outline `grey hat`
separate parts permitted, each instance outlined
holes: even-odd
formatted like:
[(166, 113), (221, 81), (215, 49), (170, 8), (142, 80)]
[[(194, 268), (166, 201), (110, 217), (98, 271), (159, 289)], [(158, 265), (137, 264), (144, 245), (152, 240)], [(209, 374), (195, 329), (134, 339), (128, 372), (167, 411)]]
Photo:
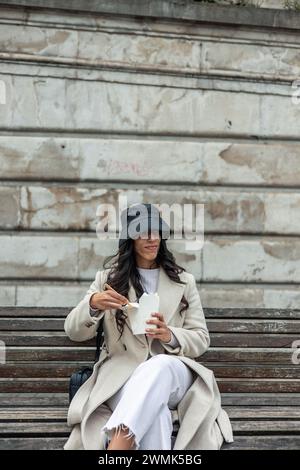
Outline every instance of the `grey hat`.
[(120, 232), (119, 243), (119, 247), (130, 238), (135, 239), (145, 232), (149, 233), (149, 231), (158, 231), (162, 239), (166, 239), (170, 237), (170, 226), (163, 220), (157, 207), (152, 204), (144, 203), (136, 203), (138, 204), (133, 204), (122, 211), (121, 216), (121, 223), (122, 227)]

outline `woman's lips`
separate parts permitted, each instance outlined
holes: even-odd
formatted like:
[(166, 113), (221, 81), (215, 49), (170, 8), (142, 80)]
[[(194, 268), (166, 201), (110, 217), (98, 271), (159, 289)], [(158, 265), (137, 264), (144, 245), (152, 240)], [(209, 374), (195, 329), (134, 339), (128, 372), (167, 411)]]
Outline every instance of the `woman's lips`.
[(157, 246), (148, 246), (150, 247), (145, 247), (145, 249), (152, 252), (157, 251)]

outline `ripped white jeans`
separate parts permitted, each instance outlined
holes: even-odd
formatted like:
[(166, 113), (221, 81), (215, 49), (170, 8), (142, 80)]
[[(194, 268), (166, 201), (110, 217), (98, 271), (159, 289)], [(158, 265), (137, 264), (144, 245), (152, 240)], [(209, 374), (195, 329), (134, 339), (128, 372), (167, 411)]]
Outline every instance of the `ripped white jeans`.
[(166, 354), (158, 354), (140, 364), (121, 388), (111, 397), (106, 402), (113, 412), (106, 424), (102, 428), (106, 436), (106, 449), (115, 432), (128, 427), (127, 438), (134, 436), (132, 443), (132, 449), (147, 450), (170, 450), (173, 427), (171, 409), (176, 409), (177, 405), (193, 382), (194, 377), (190, 368), (179, 359), (174, 356)]

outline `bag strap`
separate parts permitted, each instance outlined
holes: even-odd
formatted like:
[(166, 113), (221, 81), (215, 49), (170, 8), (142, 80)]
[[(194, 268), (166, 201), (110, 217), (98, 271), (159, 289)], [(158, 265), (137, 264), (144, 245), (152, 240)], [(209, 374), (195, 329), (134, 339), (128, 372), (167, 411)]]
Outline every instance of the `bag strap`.
[(96, 343), (95, 362), (95, 363), (98, 362), (100, 354), (100, 350), (104, 340), (104, 333), (103, 328), (104, 318), (104, 314), (103, 317), (100, 319), (99, 324), (97, 330)]

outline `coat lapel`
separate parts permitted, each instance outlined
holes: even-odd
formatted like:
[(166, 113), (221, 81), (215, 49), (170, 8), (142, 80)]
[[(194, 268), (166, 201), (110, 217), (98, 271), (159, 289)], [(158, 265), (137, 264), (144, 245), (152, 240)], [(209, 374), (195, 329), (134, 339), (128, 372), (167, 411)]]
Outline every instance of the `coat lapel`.
[[(163, 314), (165, 322), (168, 325), (178, 306), (181, 300), (185, 286), (185, 284), (179, 284), (171, 280), (166, 273), (164, 269), (160, 266), (159, 276), (158, 281), (157, 292), (159, 296), (159, 312)], [(132, 302), (136, 301), (136, 296), (135, 291), (130, 280), (129, 285), (128, 300)], [(132, 331), (132, 328), (130, 322), (130, 311), (126, 320), (126, 323)], [(148, 338), (150, 344), (151, 340), (152, 342), (152, 338)], [(145, 335), (136, 335), (141, 336), (145, 337)]]

